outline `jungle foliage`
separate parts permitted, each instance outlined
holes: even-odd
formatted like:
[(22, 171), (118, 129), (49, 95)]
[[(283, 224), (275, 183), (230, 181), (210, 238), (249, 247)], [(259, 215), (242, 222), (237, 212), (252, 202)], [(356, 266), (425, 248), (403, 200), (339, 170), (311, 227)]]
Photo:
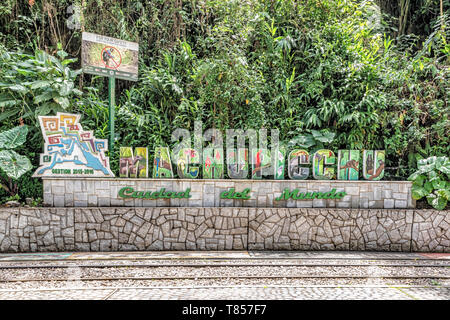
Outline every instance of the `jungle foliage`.
[(32, 169), (32, 164), (28, 158), (19, 154), (13, 150), (23, 145), (26, 140), (28, 132), (28, 126), (22, 125), (0, 133), (0, 156), (0, 167), (4, 173), (9, 177), (8, 181), (0, 181), (0, 187), (2, 188), (12, 196), (17, 195), (18, 184), (14, 181), (20, 178), (23, 174)]
[[(230, 128), (279, 128), (281, 141), (290, 147), (293, 141), (307, 142), (315, 132), (330, 138), (319, 142), (332, 150), (345, 149), (386, 149), (386, 179), (406, 180), (417, 168), (417, 161), (428, 156), (449, 156), (449, 70), (450, 58), (449, 27), (449, 1), (431, 0), (416, 1), (399, 23), (400, 13), (393, 6), (390, 14), (383, 1), (331, 0), (154, 0), (4, 0), (0, 6), (0, 132), (11, 128), (23, 121), (30, 126), (30, 133), (38, 133), (36, 116), (61, 110), (83, 113), (82, 124), (100, 138), (108, 138), (107, 79), (79, 73), (80, 62), (70, 59), (80, 57), (81, 32), (86, 31), (139, 42), (139, 82), (118, 81), (116, 101), (116, 146), (147, 146), (151, 150), (158, 145), (171, 145), (171, 132), (177, 127), (193, 130), (194, 120), (202, 120), (204, 129), (214, 127), (223, 130)], [(38, 164), (43, 142), (33, 138), (26, 142), (26, 151), (35, 168)], [(36, 198), (42, 190), (28, 185), (36, 183), (25, 174), (20, 185)], [(117, 173), (118, 159), (112, 159), (112, 167)]]
[(450, 197), (450, 161), (446, 156), (438, 157), (433, 156), (426, 159), (422, 159), (417, 162), (418, 170), (407, 179), (413, 181), (412, 192), (412, 197), (417, 200), (425, 197), (430, 205), (437, 209), (441, 210), (445, 208)]

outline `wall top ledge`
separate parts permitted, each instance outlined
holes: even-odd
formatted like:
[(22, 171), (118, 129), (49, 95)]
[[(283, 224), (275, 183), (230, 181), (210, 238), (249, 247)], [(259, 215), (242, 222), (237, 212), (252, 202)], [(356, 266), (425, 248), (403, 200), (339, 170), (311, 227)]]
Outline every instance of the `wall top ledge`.
[(210, 209), (219, 210), (276, 210), (274, 211), (283, 210), (299, 211), (297, 210), (306, 211), (321, 211), (362, 212), (360, 211), (369, 212), (379, 211), (388, 212), (404, 212), (408, 213), (421, 212), (433, 212), (443, 214), (450, 214), (450, 210), (422, 209), (389, 208), (388, 209), (380, 208), (364, 209), (366, 208), (294, 208), (255, 207), (180, 207), (28, 207), (0, 207), (0, 212), (16, 212), (23, 211), (46, 210), (58, 211), (65, 210), (63, 211), (72, 210), (121, 210), (119, 211), (140, 210), (153, 209), (160, 210), (177, 210), (181, 209), (198, 210)]
[(260, 182), (264, 183), (268, 182), (277, 183), (285, 183), (289, 182), (294, 183), (345, 183), (343, 184), (352, 183), (358, 183), (381, 184), (389, 183), (408, 184), (412, 184), (412, 181), (378, 180), (379, 181), (357, 180), (295, 180), (291, 179), (283, 180), (273, 180), (263, 179), (259, 180), (253, 179), (181, 179), (175, 178), (171, 179), (167, 178), (166, 179), (144, 178), (101, 178), (79, 177), (40, 177), (44, 180), (77, 180), (100, 181), (161, 181), (184, 182), (231, 182), (243, 182), (247, 183), (254, 182)]

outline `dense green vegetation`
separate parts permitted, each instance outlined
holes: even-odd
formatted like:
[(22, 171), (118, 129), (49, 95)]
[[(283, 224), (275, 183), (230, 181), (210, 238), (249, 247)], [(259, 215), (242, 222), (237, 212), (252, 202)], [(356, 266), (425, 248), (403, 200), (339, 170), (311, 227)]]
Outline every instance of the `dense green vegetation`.
[(450, 182), (447, 180), (450, 175), (450, 161), (446, 156), (438, 157), (433, 156), (426, 159), (422, 159), (417, 162), (418, 170), (407, 179), (413, 181), (412, 192), (412, 197), (417, 200), (426, 197), (428, 203), (437, 209), (441, 210), (445, 208), (450, 197)]
[[(37, 125), (37, 115), (52, 114), (59, 110), (82, 113), (82, 124), (100, 138), (108, 137), (107, 82), (105, 78), (80, 74), (80, 61), (70, 59), (80, 57), (81, 32), (86, 31), (139, 42), (139, 82), (118, 81), (116, 101), (116, 146), (148, 146), (150, 150), (159, 145), (171, 145), (170, 136), (175, 127), (193, 130), (194, 120), (202, 120), (204, 128), (278, 128), (283, 143), (316, 130), (335, 138), (324, 146), (333, 149), (386, 149), (386, 179), (406, 180), (417, 168), (417, 160), (434, 156), (449, 156), (450, 111), (449, 68), (450, 60), (449, 19), (450, 2), (436, 0), (420, 1), (398, 0), (386, 5), (386, 1), (328, 0), (223, 0), (157, 0), (153, 1), (133, 0), (4, 0), (0, 7), (0, 132), (24, 123), (29, 126), (29, 137), (22, 151), (37, 168), (43, 143)], [(32, 179), (30, 171), (18, 180), (20, 198), (40, 197), (43, 189), (38, 179)], [(118, 159), (112, 159), (112, 168), (117, 172)], [(82, 16), (77, 28), (77, 11)], [(3, 200), (9, 195), (5, 192), (1, 196)]]

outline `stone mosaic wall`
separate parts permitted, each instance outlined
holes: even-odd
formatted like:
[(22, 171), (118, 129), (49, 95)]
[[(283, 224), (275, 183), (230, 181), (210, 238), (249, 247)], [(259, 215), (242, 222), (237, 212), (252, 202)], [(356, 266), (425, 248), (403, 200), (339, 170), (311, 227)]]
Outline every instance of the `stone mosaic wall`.
[(247, 239), (248, 213), (246, 209), (221, 209), (215, 210), (211, 208), (135, 208), (131, 209), (119, 208), (99, 208), (90, 210), (80, 209), (75, 210), (75, 221), (74, 234), (76, 250), (85, 251), (152, 250), (218, 250), (245, 249), (247, 245)]
[(391, 251), (450, 252), (450, 211), (386, 209), (324, 209), (278, 208), (122, 208), (102, 207), (104, 208), (0, 208), (0, 252), (100, 251), (159, 250), (366, 250)]
[[(411, 189), (412, 183), (408, 181), (346, 181), (332, 180), (328, 181), (308, 180), (201, 180), (175, 179), (108, 179), (86, 178), (71, 179), (55, 178), (43, 178), (44, 190), (44, 205), (56, 207), (120, 207), (124, 206), (137, 207), (229, 207), (322, 208), (415, 208), (415, 201), (411, 196)], [(188, 199), (167, 199), (147, 200), (130, 198), (126, 199), (118, 198), (118, 191), (124, 187), (130, 187), (140, 191), (158, 191), (162, 188), (172, 191), (184, 191), (190, 187), (192, 197)], [(275, 201), (286, 187), (291, 190), (297, 189), (301, 192), (328, 192), (335, 188), (337, 192), (345, 191), (347, 195), (341, 199), (287, 200)], [(231, 187), (240, 192), (247, 188), (251, 188), (250, 199), (246, 200), (221, 199), (219, 194), (230, 189)]]
[[(411, 234), (413, 217), (416, 211), (404, 210), (363, 210), (303, 209), (266, 209), (250, 212), (249, 223), (250, 228), (248, 250), (264, 249), (309, 250), (370, 250), (393, 251), (411, 251)], [(443, 250), (442, 246), (435, 249)], [(449, 251), (450, 247), (446, 246)]]
[(75, 249), (74, 226), (74, 209), (64, 208), (54, 209), (0, 208), (0, 252), (6, 252), (67, 251)]
[(412, 251), (439, 251), (450, 252), (450, 211), (435, 211), (421, 210), (419, 211), (415, 211), (413, 224), (412, 227), (412, 234), (413, 234), (411, 246)]

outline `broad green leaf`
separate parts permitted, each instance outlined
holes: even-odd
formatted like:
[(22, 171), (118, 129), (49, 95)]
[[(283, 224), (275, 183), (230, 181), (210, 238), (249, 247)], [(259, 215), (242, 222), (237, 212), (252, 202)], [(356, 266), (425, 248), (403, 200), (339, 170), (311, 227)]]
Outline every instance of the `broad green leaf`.
[(428, 177), (430, 182), (433, 182), (434, 180), (439, 178), (436, 172), (433, 170), (434, 171), (430, 171), (428, 174)]
[(437, 192), (435, 193), (442, 197), (446, 199), (446, 200), (450, 200), (450, 190), (448, 189), (441, 189), (434, 192)]
[(308, 148), (314, 145), (315, 145), (315, 143), (314, 138), (310, 135), (300, 135), (291, 140), (294, 142), (290, 145), (297, 146), (304, 148)]
[(68, 108), (70, 105), (69, 100), (65, 97), (57, 97), (53, 99), (64, 109)]
[(51, 108), (52, 103), (48, 103), (48, 102), (43, 104), (42, 105), (37, 107), (35, 110), (35, 115), (38, 116), (42, 116), (50, 114)]
[(49, 87), (51, 84), (51, 82), (50, 81), (46, 81), (40, 80), (42, 81), (36, 81), (32, 83), (30, 88), (33, 90), (36, 89), (45, 87)]
[(427, 197), (427, 202), (434, 208), (438, 210), (442, 210), (446, 207), (447, 203), (447, 200), (443, 197), (442, 197), (438, 195), (432, 194), (428, 196)]
[(316, 139), (322, 136), (321, 132), (316, 130), (311, 130), (311, 132), (314, 138), (316, 138)]
[(24, 156), (18, 155), (15, 151), (11, 150), (4, 150), (0, 152), (0, 168), (6, 173), (8, 177), (18, 180), (23, 174), (32, 169), (32, 165), (28, 158)]
[(65, 80), (61, 85), (59, 92), (60, 95), (62, 96), (66, 96), (70, 94), (74, 87), (74, 83), (69, 81)]
[(51, 113), (64, 112), (64, 109), (57, 103), (53, 101), (51, 101), (43, 104), (35, 109), (35, 116), (43, 115), (47, 115)]
[(0, 133), (0, 148), (3, 149), (13, 149), (21, 145), (26, 141), (26, 137), (28, 132), (28, 127), (24, 125), (25, 126), (20, 126), (16, 127), (4, 132)]
[(417, 165), (418, 169), (423, 173), (429, 172), (435, 169), (436, 161), (436, 157), (434, 156), (426, 159), (418, 160)]
[(424, 175), (418, 175), (417, 179), (414, 182), (414, 184), (416, 184), (420, 186), (423, 186), (425, 179), (426, 181), (426, 176)]
[(73, 93), (77, 95), (82, 95), (83, 92), (75, 88), (72, 90), (72, 94)]
[(50, 60), (56, 65), (60, 72), (64, 72), (64, 68), (60, 60), (53, 56), (50, 56)]
[[(57, 55), (62, 59), (63, 59), (69, 55), (65, 52), (66, 51), (60, 50), (57, 52)], [(61, 49), (63, 48), (58, 48)]]
[(436, 163), (437, 158), (436, 156), (432, 156), (426, 159), (428, 164), (430, 164), (435, 165)]
[(47, 91), (42, 94), (35, 97), (34, 100), (35, 103), (38, 104), (42, 102), (47, 101), (53, 98), (53, 93), (51, 91)]
[(26, 118), (34, 117), (34, 111), (29, 111), (21, 115), (23, 119), (28, 119)]
[(450, 162), (448, 158), (446, 157), (439, 157), (436, 162), (436, 169), (448, 175), (450, 175)]
[(28, 90), (27, 88), (21, 85), (17, 84), (15, 85), (9, 86), (8, 89), (10, 89), (10, 90), (18, 92), (23, 93), (27, 92)]
[(10, 110), (3, 112), (0, 113), (0, 121), (4, 121), (3, 120), (13, 116), (14, 115), (20, 112), (21, 110), (17, 108), (16, 109)]
[(421, 166), (419, 169), (422, 173), (426, 173), (431, 171), (435, 169), (435, 164), (433, 163), (434, 164), (429, 164)]
[(413, 181), (413, 185), (422, 186), (423, 186), (424, 181), (426, 178), (427, 177), (421, 174), (417, 171), (408, 177), (409, 182), (410, 181)]
[(34, 65), (25, 61), (26, 62), (21, 62), (16, 65), (18, 66), (25, 69), (33, 69), (34, 67)]
[(422, 187), (417, 186), (413, 185), (411, 191), (412, 191), (412, 195), (413, 199), (418, 200), (425, 196), (429, 194), (429, 192), (428, 192)]
[(437, 157), (436, 160), (436, 166), (438, 166), (445, 163), (449, 161), (448, 157), (444, 156), (440, 156), (442, 157)]
[(14, 105), (18, 104), (18, 100), (2, 100), (4, 101), (0, 101), (0, 106), (1, 108), (5, 107), (16, 106)]
[(426, 196), (426, 197), (428, 204), (429, 204), (433, 206), (433, 200), (437, 198), (437, 195), (433, 194), (430, 194)]
[(75, 58), (71, 58), (73, 59), (66, 59), (62, 61), (62, 65), (64, 66), (69, 64), (72, 63), (76, 62), (78, 60)]
[[(314, 138), (321, 142), (326, 143), (330, 143), (334, 140), (335, 134), (336, 133), (325, 131), (321, 131), (317, 136), (317, 131), (313, 130), (310, 131), (313, 133)], [(316, 135), (315, 133), (316, 131)]]
[(425, 190), (429, 193), (431, 193), (433, 190), (433, 186), (431, 182), (430, 181), (426, 181), (424, 185)]
[(433, 188), (436, 189), (444, 189), (446, 185), (446, 182), (442, 180), (439, 177), (435, 179), (432, 182)]
[(30, 70), (26, 70), (17, 68), (16, 71), (20, 74), (24, 76), (30, 76), (35, 73), (36, 72), (34, 72)]
[(419, 169), (427, 164), (427, 159), (421, 159), (417, 161), (417, 165), (418, 169)]
[(76, 70), (70, 70), (70, 78), (72, 78), (74, 80), (78, 75), (82, 73), (83, 69), (80, 69)]

